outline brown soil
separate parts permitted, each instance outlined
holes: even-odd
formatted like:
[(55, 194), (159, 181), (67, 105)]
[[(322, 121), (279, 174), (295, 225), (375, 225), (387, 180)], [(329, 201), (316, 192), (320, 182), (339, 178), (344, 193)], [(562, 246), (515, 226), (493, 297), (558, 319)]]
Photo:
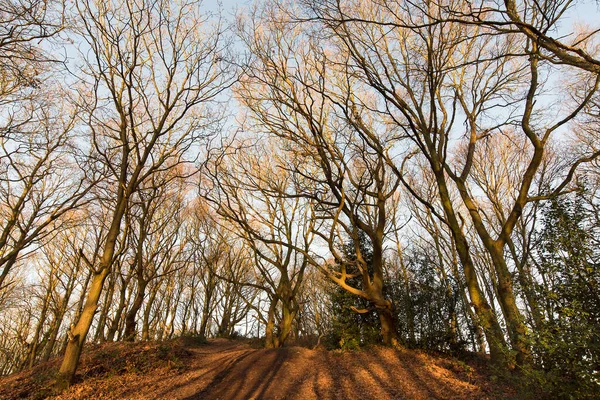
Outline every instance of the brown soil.
[[(163, 343), (111, 343), (84, 350), (77, 381), (70, 389), (58, 396), (49, 397), (55, 399), (270, 399), (492, 399), (509, 398), (515, 396), (507, 388), (492, 385), (482, 363), (474, 367), (450, 358), (435, 356), (412, 350), (373, 347), (360, 351), (344, 353), (295, 347), (276, 349), (256, 349), (243, 342), (217, 339), (201, 345), (191, 340), (179, 340)], [(51, 379), (56, 370), (59, 360), (54, 360), (30, 370), (0, 379), (0, 399), (34, 398), (48, 398)]]

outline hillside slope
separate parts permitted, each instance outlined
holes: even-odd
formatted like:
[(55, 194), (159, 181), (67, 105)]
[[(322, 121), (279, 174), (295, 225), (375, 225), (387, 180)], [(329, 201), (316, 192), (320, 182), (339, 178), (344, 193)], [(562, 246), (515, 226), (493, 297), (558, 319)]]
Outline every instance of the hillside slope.
[[(296, 347), (277, 349), (256, 349), (242, 342), (221, 339), (211, 340), (206, 344), (195, 343), (191, 340), (177, 340), (164, 343), (111, 343), (85, 349), (77, 383), (59, 396), (49, 397), (55, 399), (278, 399), (487, 399), (514, 397), (507, 389), (492, 385), (481, 367), (473, 368), (461, 362), (410, 350), (375, 347), (363, 351), (342, 353)], [(0, 399), (31, 398), (48, 398), (49, 392), (47, 388), (60, 360), (53, 360), (34, 369), (0, 379)]]

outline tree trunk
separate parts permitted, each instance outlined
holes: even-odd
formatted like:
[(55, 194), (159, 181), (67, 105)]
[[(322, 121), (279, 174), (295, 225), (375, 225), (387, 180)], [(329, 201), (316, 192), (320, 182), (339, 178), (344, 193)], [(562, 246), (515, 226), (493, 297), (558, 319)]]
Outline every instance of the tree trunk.
[(389, 306), (378, 310), (380, 320), (381, 328), (381, 334), (384, 345), (390, 346), (394, 346), (398, 345), (397, 328), (397, 321), (393, 312), (391, 304)]
[(62, 298), (59, 306), (54, 313), (54, 320), (51, 327), (47, 346), (43, 356), (42, 361), (48, 361), (51, 356), (57, 340), (59, 331), (71, 297), (76, 281), (76, 276), (79, 271), (80, 261), (78, 258), (75, 271), (70, 276), (67, 284), (65, 293)]
[(40, 338), (43, 327), (46, 320), (46, 315), (48, 311), (50, 304), (50, 300), (52, 293), (52, 289), (53, 283), (49, 282), (50, 287), (46, 288), (46, 295), (44, 298), (42, 308), (40, 314), (38, 323), (36, 327), (34, 336), (32, 340), (30, 350), (27, 359), (27, 363), (23, 365), (24, 368), (26, 364), (29, 368), (33, 367), (38, 351)]
[(49, 334), (48, 342), (44, 353), (42, 357), (42, 362), (48, 361), (51, 356), (57, 340), (58, 334), (64, 313), (61, 313), (60, 316), (56, 315), (50, 329)]
[(88, 292), (88, 288), (91, 280), (94, 275), (94, 272), (90, 269), (86, 275), (86, 278), (80, 294), (78, 299), (76, 311), (74, 320), (80, 319), (79, 318), (83, 310), (86, 298), (86, 293)]
[(207, 332), (208, 324), (210, 316), (210, 305), (208, 305), (205, 299), (205, 304), (203, 305), (202, 316), (200, 324), (199, 334), (203, 337), (207, 337)]
[(103, 268), (100, 272), (94, 274), (85, 305), (77, 324), (69, 331), (69, 338), (65, 352), (64, 358), (57, 377), (56, 386), (59, 389), (65, 389), (70, 385), (75, 375), (78, 364), (85, 339), (90, 328), (96, 311), (104, 282), (110, 271), (109, 268)]
[[(190, 298), (185, 304), (183, 311), (182, 319), (181, 324), (181, 335), (185, 335), (187, 333), (188, 329), (188, 324), (190, 309), (192, 309), (192, 297), (191, 295)], [(190, 330), (194, 331), (193, 330), (193, 320), (192, 318), (192, 322), (190, 325)], [(194, 290), (192, 287), (192, 296), (193, 294)]]
[(115, 336), (119, 328), (120, 322), (125, 305), (127, 286), (129, 280), (125, 280), (121, 279), (121, 287), (119, 293), (119, 302), (115, 311), (113, 319), (110, 326), (106, 337), (107, 341), (112, 342), (115, 338)]
[(175, 303), (172, 312), (169, 324), (169, 333), (167, 337), (170, 339), (172, 338), (175, 330), (175, 324), (174, 324), (177, 312), (177, 310), (179, 303), (181, 293), (181, 291), (175, 300)]
[(145, 291), (148, 281), (141, 279), (138, 282), (138, 287), (134, 301), (126, 316), (125, 321), (125, 331), (124, 336), (125, 340), (130, 341), (134, 341), (136, 334), (136, 317), (137, 313), (143, 304), (144, 299), (145, 295)]
[[(481, 241), (491, 258), (497, 280), (497, 287), (498, 299), (507, 327), (512, 348), (517, 352), (516, 361), (518, 365), (530, 364), (531, 356), (527, 336), (527, 331), (522, 317), (516, 305), (516, 298), (514, 293), (512, 277), (508, 268), (504, 252), (505, 243), (509, 239), (514, 226), (510, 224), (511, 228), (507, 228), (508, 221), (504, 224), (502, 234), (498, 240), (493, 240), (483, 223), (477, 207), (463, 182), (458, 180), (456, 182), (462, 199), (470, 214), (476, 231)], [(526, 175), (532, 173), (532, 178), (540, 163), (543, 152), (540, 148), (536, 148)], [(520, 195), (528, 190), (524, 188), (529, 186), (531, 180), (524, 177), (523, 184), (520, 190)], [(513, 208), (521, 210), (525, 203), (520, 204), (518, 199)], [(516, 214), (512, 213), (511, 217)]]
[[(9, 259), (5, 265), (3, 269), (2, 274), (0, 274), (0, 290), (3, 290), (5, 286), (4, 287), (4, 283), (12, 266), (16, 263), (17, 259), (17, 255), (15, 255), (15, 256)], [(7, 285), (9, 284), (8, 282)]]
[[(100, 262), (99, 269), (93, 272), (93, 277), (83, 309), (76, 324), (69, 331), (65, 354), (58, 373), (55, 385), (56, 389), (61, 390), (67, 388), (71, 383), (74, 377), (78, 364), (85, 339), (92, 324), (103, 288), (104, 282), (111, 271), (116, 245), (121, 229), (121, 221), (126, 209), (128, 197), (123, 195), (122, 191), (118, 196), (117, 206), (114, 212), (110, 228), (107, 235), (104, 250)], [(94, 268), (93, 264), (88, 267)]]
[(158, 292), (158, 285), (155, 285), (155, 289), (152, 290), (144, 311), (143, 323), (142, 332), (142, 341), (146, 341), (150, 340), (150, 326), (149, 328), (151, 310)]
[(468, 292), (478, 320), (477, 322), (483, 328), (490, 350), (491, 361), (500, 365), (505, 365), (506, 361), (507, 347), (501, 327), (482, 291), (479, 284), (475, 267), (469, 251), (469, 244), (463, 233), (454, 211), (452, 203), (445, 179), (443, 171), (432, 165), (435, 175), (441, 202), (456, 248), (457, 253), (463, 267)]
[(292, 303), (292, 299), (287, 299), (286, 301), (282, 301), (282, 319), (279, 325), (279, 333), (277, 343), (277, 347), (282, 347), (289, 336), (289, 335), (292, 330), (292, 326), (297, 312), (295, 308)]
[(266, 327), (265, 330), (265, 348), (274, 348), (278, 347), (277, 344), (277, 339), (274, 334), (275, 322), (275, 316), (278, 300), (279, 299), (273, 299), (269, 307)]
[(108, 289), (104, 297), (104, 303), (99, 317), (98, 324), (94, 338), (95, 341), (104, 342), (106, 338), (105, 334), (106, 322), (112, 301), (112, 299), (114, 292), (114, 284), (115, 278), (113, 273), (109, 278), (108, 285)]
[(213, 299), (214, 287), (214, 281), (213, 277), (212, 272), (209, 271), (209, 279), (207, 280), (204, 292), (204, 303), (202, 309), (202, 317), (200, 325), (200, 330), (199, 332), (202, 337), (207, 337), (207, 331), (208, 323), (210, 318), (211, 310), (211, 304)]
[(527, 330), (520, 312), (517, 306), (512, 282), (512, 278), (508, 269), (501, 246), (495, 246), (491, 254), (494, 265), (498, 278), (498, 299), (504, 315), (513, 349), (517, 351), (516, 358), (517, 364), (521, 366), (531, 363), (531, 354), (527, 338)]
[(367, 293), (370, 295), (372, 303), (377, 307), (381, 326), (381, 336), (384, 345), (391, 346), (398, 346), (398, 330), (397, 321), (394, 314), (393, 303), (384, 297), (384, 277), (383, 242), (385, 223), (385, 215), (384, 208), (385, 202), (379, 200), (380, 210), (379, 220), (375, 233), (375, 237), (371, 238), (373, 246), (372, 262), (373, 272), (373, 276), (372, 283), (368, 285)]

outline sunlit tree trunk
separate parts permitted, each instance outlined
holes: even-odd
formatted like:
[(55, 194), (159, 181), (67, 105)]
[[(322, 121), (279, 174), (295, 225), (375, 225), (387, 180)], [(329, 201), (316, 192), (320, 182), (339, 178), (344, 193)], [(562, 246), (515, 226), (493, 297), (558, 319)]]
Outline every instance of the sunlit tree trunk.
[(146, 303), (144, 311), (142, 331), (142, 341), (146, 341), (150, 340), (150, 317), (153, 304), (154, 306), (155, 301), (158, 291), (159, 285), (154, 285), (154, 286)]
[(98, 270), (93, 272), (92, 277), (85, 304), (76, 324), (69, 330), (67, 346), (65, 352), (59, 371), (56, 384), (57, 388), (61, 389), (69, 386), (74, 377), (75, 373), (87, 334), (92, 324), (101, 294), (104, 282), (111, 270), (116, 243), (120, 234), (120, 230), (121, 220), (125, 212), (127, 201), (127, 196), (123, 193), (123, 189), (119, 189), (120, 196), (112, 220)]
[(443, 172), (439, 171), (436, 175), (442, 205), (456, 246), (456, 250), (463, 267), (465, 279), (470, 298), (477, 317), (477, 321), (483, 330), (490, 348), (490, 354), (494, 362), (503, 365), (506, 363), (506, 356), (508, 351), (501, 327), (482, 291), (479, 284), (474, 264), (469, 251), (469, 245), (456, 218), (447, 188)]

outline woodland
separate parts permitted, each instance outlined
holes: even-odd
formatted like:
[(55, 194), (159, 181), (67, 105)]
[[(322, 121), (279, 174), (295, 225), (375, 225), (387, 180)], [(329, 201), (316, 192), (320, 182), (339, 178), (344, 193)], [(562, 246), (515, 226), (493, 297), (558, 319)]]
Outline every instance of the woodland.
[(54, 383), (58, 391), (72, 384), (86, 343), (161, 341), (184, 335), (202, 338), (255, 338), (267, 349), (299, 344), (343, 351), (369, 351), (371, 344), (459, 355), (478, 353), (495, 368), (554, 398), (595, 398), (600, 391), (600, 47), (599, 6), (595, 1), (551, 0), (260, 0), (239, 5), (234, 12), (195, 0), (0, 0), (0, 376), (16, 373), (58, 356), (61, 361)]

